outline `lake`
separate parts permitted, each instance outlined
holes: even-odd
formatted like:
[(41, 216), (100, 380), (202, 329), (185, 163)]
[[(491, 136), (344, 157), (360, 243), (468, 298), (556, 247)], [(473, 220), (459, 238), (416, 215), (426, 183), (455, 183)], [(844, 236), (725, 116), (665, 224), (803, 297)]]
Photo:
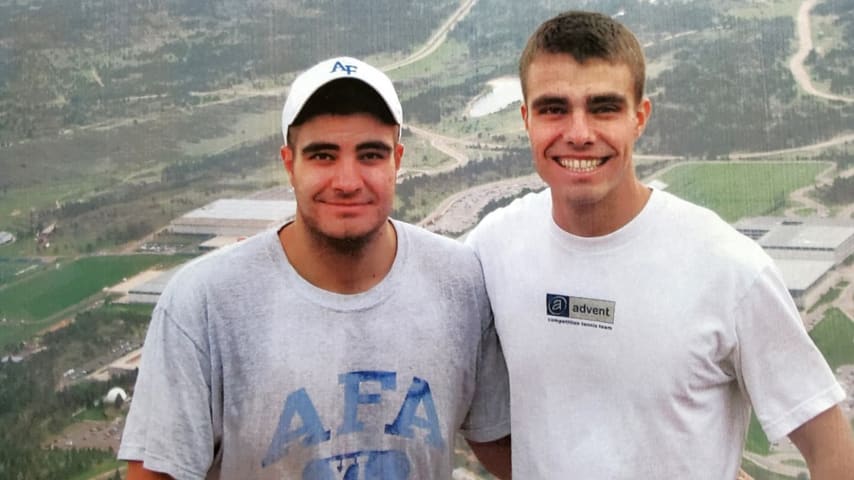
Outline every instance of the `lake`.
[(522, 96), (521, 84), (518, 78), (514, 76), (502, 77), (491, 80), (487, 83), (492, 90), (477, 97), (472, 101), (468, 111), (468, 115), (473, 118), (487, 115), (498, 112), (510, 105), (516, 102), (521, 102)]

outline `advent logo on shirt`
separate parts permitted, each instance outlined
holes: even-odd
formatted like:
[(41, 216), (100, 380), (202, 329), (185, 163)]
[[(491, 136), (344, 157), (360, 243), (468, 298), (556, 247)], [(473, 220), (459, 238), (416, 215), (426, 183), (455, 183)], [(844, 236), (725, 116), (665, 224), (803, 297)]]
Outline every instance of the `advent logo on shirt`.
[[(611, 329), (614, 323), (615, 301), (570, 296), (560, 294), (546, 293), (546, 314), (549, 321), (557, 323), (565, 323), (588, 326), (596, 326), (600, 328)], [(592, 325), (587, 322), (597, 322)]]

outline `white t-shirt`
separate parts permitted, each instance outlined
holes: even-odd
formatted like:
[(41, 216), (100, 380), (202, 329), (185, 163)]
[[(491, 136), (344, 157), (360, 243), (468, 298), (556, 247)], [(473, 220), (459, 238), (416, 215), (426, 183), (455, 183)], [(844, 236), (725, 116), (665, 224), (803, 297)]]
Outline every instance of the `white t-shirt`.
[(621, 229), (604, 237), (580, 238), (561, 230), (551, 218), (551, 198), (548, 190), (527, 196), (486, 217), (466, 238), (480, 256), (497, 328), (510, 374), (513, 478), (547, 479), (568, 478), (595, 479), (684, 478), (717, 480), (735, 478), (740, 461), (751, 404), (769, 438), (776, 440), (844, 398), (844, 393), (808, 335), (774, 264), (756, 243), (744, 237), (710, 211), (656, 190), (641, 213)]

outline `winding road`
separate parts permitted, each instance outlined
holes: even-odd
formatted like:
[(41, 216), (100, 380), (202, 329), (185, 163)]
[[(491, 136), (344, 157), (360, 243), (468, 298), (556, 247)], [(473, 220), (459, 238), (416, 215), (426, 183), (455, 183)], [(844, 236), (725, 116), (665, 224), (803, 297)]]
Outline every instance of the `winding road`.
[(443, 44), (447, 37), (447, 35), (456, 25), (460, 21), (471, 11), (477, 0), (464, 0), (460, 6), (442, 25), (421, 48), (405, 59), (394, 63), (383, 66), (382, 70), (388, 72), (416, 62), (425, 58), (433, 53)]
[(801, 4), (796, 18), (797, 34), (799, 45), (798, 50), (790, 60), (789, 67), (798, 84), (809, 94), (831, 100), (842, 101), (848, 103), (854, 102), (854, 98), (842, 96), (820, 91), (813, 84), (811, 78), (804, 65), (807, 57), (813, 49), (813, 44), (811, 32), (811, 22), (810, 13), (819, 0), (806, 0)]

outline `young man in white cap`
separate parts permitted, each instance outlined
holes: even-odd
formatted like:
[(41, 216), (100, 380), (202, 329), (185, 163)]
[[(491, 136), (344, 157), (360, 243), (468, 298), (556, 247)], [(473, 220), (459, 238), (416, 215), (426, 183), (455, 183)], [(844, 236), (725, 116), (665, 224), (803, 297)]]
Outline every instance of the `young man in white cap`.
[(635, 35), (605, 14), (569, 11), (545, 22), (530, 38), (519, 63), (524, 102), (521, 111), (537, 171), (549, 188), (529, 195), (486, 217), (466, 238), (480, 257), (511, 381), (513, 476), (520, 479), (662, 479), (723, 480), (737, 478), (751, 406), (770, 439), (789, 437), (802, 452), (814, 480), (854, 480), (854, 446), (851, 429), (837, 404), (846, 396), (810, 338), (772, 260), (755, 243), (741, 235), (712, 212), (642, 184), (635, 175), (631, 153), (651, 114), (651, 101), (643, 96), (644, 57)]
[(509, 409), (486, 410), (487, 397), (506, 395), (507, 377), (492, 323), (478, 260), (470, 249), (456, 242), (390, 219), (397, 173), (403, 153), (400, 137), (402, 110), (393, 85), (382, 72), (358, 60), (342, 56), (319, 63), (295, 79), (283, 110), (282, 125), (285, 144), (280, 151), (296, 197), (297, 213), (292, 223), (260, 234), (222, 252), (193, 262), (174, 277), (155, 308), (118, 458), (129, 460), (129, 478), (318, 479), (448, 479), (454, 463), (454, 434), (459, 431), (473, 442), (490, 442), (509, 433)]

